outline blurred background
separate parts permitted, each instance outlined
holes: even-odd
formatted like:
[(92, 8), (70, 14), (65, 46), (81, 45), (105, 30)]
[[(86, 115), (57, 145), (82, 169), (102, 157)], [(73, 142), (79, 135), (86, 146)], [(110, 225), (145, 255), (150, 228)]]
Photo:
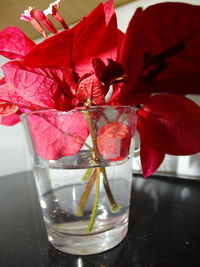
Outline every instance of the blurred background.
[[(0, 177), (6, 175), (25, 171), (31, 169), (31, 163), (22, 126), (20, 123), (14, 126), (6, 126), (0, 125)], [(31, 5), (37, 9), (43, 10), (46, 9), (51, 2), (50, 0), (22, 0), (18, 1), (14, 0), (1, 0), (0, 5), (0, 30), (1, 30), (8, 26), (16, 26), (23, 30), (28, 37), (38, 42), (41, 40), (39, 34), (32, 27), (30, 23), (20, 20), (21, 13)], [(192, 177), (200, 177), (200, 153), (195, 155), (178, 157), (172, 156), (167, 156), (158, 171), (159, 172), (163, 172), (169, 174), (188, 175)], [(101, 2), (105, 2), (107, 1), (91, 0), (61, 0), (61, 7), (59, 10), (69, 26), (77, 22), (86, 15)], [(139, 0), (135, 1), (125, 0), (114, 0), (119, 28), (123, 31), (125, 31), (131, 18), (137, 7), (146, 7), (153, 4), (167, 1), (145, 0)], [(134, 159), (133, 166), (134, 169), (139, 172), (141, 171), (140, 161), (139, 157)], [(167, 2), (183, 2), (200, 5), (200, 0), (177, 1), (179, 0), (171, 1)], [(200, 96), (188, 96), (195, 100), (200, 105)], [(0, 65), (5, 63), (6, 59), (0, 56)], [(0, 72), (0, 77), (3, 77), (2, 72)]]

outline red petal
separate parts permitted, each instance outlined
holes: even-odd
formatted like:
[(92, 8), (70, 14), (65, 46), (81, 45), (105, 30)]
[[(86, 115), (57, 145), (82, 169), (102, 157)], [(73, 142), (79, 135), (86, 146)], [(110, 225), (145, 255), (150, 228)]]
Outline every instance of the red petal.
[(42, 23), (43, 23), (44, 26), (51, 32), (55, 34), (56, 32), (57, 34), (57, 30), (52, 22), (47, 18), (43, 12), (44, 11), (38, 10), (37, 11), (36, 9), (35, 14), (36, 19)]
[(143, 171), (145, 177), (151, 175), (160, 166), (165, 154), (180, 155), (188, 155), (200, 152), (200, 124), (198, 123), (200, 120), (200, 108), (192, 101), (182, 96), (162, 94), (164, 95), (156, 95), (151, 98), (138, 113), (139, 118), (138, 121), (138, 129), (140, 134), (141, 144), (141, 159)]
[(99, 58), (93, 58), (92, 61), (93, 68), (96, 76), (101, 82), (102, 75), (104, 70), (106, 66), (104, 62)]
[(144, 177), (147, 177), (154, 173), (158, 168), (162, 162), (164, 158), (164, 153), (162, 147), (162, 143), (165, 142), (164, 138), (162, 137), (163, 133), (163, 129), (162, 125), (159, 124), (155, 118), (148, 113), (146, 113), (142, 110), (139, 110), (138, 115), (138, 125), (137, 125), (140, 136), (141, 143), (140, 150), (141, 161), (143, 173)]
[[(160, 53), (178, 43), (183, 42), (187, 42), (191, 49), (192, 49), (191, 54), (195, 53), (195, 50), (199, 50), (198, 45), (191, 42), (196, 35), (199, 40), (200, 28), (199, 22), (200, 16), (200, 6), (197, 6), (184, 3), (167, 3), (162, 3), (150, 6), (143, 11), (143, 17), (145, 29), (145, 51), (149, 51), (154, 55)], [(197, 60), (194, 64), (198, 63)], [(191, 45), (194, 44), (194, 47)]]
[(116, 78), (120, 78), (122, 77), (124, 73), (124, 69), (123, 68), (120, 64), (115, 61), (111, 60), (113, 59), (108, 59), (108, 64), (105, 68), (102, 74), (101, 81), (102, 82), (105, 84), (108, 84), (114, 82)]
[[(144, 27), (144, 40), (145, 52), (148, 52), (151, 57), (145, 65), (141, 74), (144, 77), (138, 82), (136, 90), (139, 92), (143, 91), (150, 92), (169, 92), (181, 94), (185, 94), (189, 93), (200, 94), (200, 87), (196, 85), (200, 83), (200, 7), (182, 3), (162, 3), (148, 7), (143, 13)], [(154, 78), (148, 78), (153, 75), (152, 70), (154, 68)], [(151, 64), (153, 61), (157, 60), (157, 63)], [(155, 77), (155, 70), (157, 67), (157, 73)], [(179, 52), (175, 51), (179, 46)], [(158, 58), (160, 62), (160, 67), (158, 64)], [(184, 48), (181, 52), (181, 47)]]
[(70, 29), (57, 34), (38, 45), (25, 57), (24, 62), (25, 65), (34, 67), (49, 66), (58, 67), (64, 66), (67, 68), (75, 70), (81, 76), (93, 70), (92, 65), (91, 58), (95, 58), (98, 57), (105, 61), (108, 58), (116, 58), (118, 43), (119, 32), (117, 28), (116, 17), (114, 14), (109, 21), (108, 25), (106, 25), (104, 6), (101, 4), (78, 24), (74, 27)]
[(128, 28), (125, 35), (124, 40), (121, 47), (119, 58), (119, 62), (121, 63), (125, 70), (125, 74), (128, 74), (127, 88), (126, 90), (121, 92), (122, 95), (126, 94), (131, 90), (133, 90), (136, 84), (139, 74), (141, 71), (143, 63), (143, 54), (144, 50), (143, 43), (143, 35), (142, 37), (143, 30), (142, 9), (138, 8), (135, 13), (129, 24)]
[(42, 67), (51, 66), (55, 67), (57, 66), (61, 67), (62, 66), (70, 66), (70, 65), (73, 35), (75, 35), (70, 31), (63, 31), (45, 40), (36, 46), (31, 51), (24, 59), (23, 63), (27, 66), (35, 67), (39, 67), (44, 66)]
[(192, 154), (200, 152), (200, 107), (191, 100), (183, 96), (175, 95), (164, 94), (162, 95), (156, 95), (151, 98), (151, 100), (144, 105), (144, 110), (151, 113), (155, 115), (157, 119), (169, 132), (168, 134), (170, 138), (165, 149), (165, 153), (176, 155), (183, 155)]
[(16, 27), (8, 27), (6, 28), (0, 32), (0, 54), (10, 59), (16, 59), (23, 58), (35, 45), (35, 43), (26, 36), (21, 30)]
[(117, 16), (113, 15), (108, 25), (106, 25), (104, 11), (99, 5), (98, 13), (93, 14), (93, 16), (90, 16), (82, 21), (81, 26), (76, 32), (73, 45), (72, 56), (73, 64), (76, 70), (81, 76), (85, 73), (92, 70), (92, 65), (91, 58), (99, 58), (105, 62), (109, 58), (116, 59), (117, 54), (118, 40), (118, 31), (117, 26), (116, 17)]
[(85, 119), (84, 114), (78, 111), (73, 110), (66, 114), (62, 114), (54, 116), (57, 113), (56, 110), (54, 115), (53, 111), (44, 113), (40, 117), (40, 113), (32, 115), (29, 115), (28, 119), (29, 121), (29, 126), (31, 130), (32, 137), (34, 141), (34, 145), (39, 156), (45, 159), (50, 160), (54, 160), (64, 156), (72, 155), (76, 153), (80, 150), (84, 143), (88, 135), (87, 123)]

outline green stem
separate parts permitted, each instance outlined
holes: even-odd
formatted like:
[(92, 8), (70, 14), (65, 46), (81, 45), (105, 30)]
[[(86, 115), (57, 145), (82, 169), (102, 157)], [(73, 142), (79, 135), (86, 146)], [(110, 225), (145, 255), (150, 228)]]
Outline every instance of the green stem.
[(87, 121), (89, 130), (92, 140), (94, 155), (94, 161), (98, 163), (99, 161), (99, 153), (97, 144), (96, 135), (94, 129), (93, 122), (92, 120), (89, 112), (87, 108), (84, 112), (86, 116)]
[(94, 201), (93, 208), (90, 221), (88, 227), (87, 231), (90, 232), (91, 232), (93, 227), (97, 211), (98, 205), (99, 196), (100, 186), (100, 170), (101, 169), (97, 168), (97, 171), (96, 186), (95, 198)]
[[(107, 176), (105, 168), (101, 167), (100, 170), (104, 177), (103, 182), (107, 195), (111, 210), (111, 212), (117, 212), (119, 211), (121, 207), (117, 204), (114, 198), (109, 185)], [(94, 151), (95, 157), (95, 161), (99, 162), (99, 154), (96, 137), (94, 130), (93, 123), (90, 114), (88, 110), (85, 111), (85, 112), (88, 123), (88, 127), (91, 134)]]
[(94, 170), (94, 168), (91, 168), (87, 169), (83, 177), (82, 178), (83, 181), (89, 181), (90, 178), (92, 173)]
[(97, 169), (94, 169), (94, 170), (89, 180), (89, 182), (88, 182), (82, 195), (78, 205), (76, 215), (79, 216), (83, 216), (83, 212), (85, 204), (88, 198), (92, 188), (97, 176)]
[(115, 200), (109, 185), (107, 176), (105, 168), (100, 168), (100, 170), (104, 178), (103, 181), (104, 186), (108, 199), (110, 206), (111, 212), (115, 213), (119, 211), (121, 208), (121, 206), (117, 204)]
[[(100, 175), (102, 172), (103, 178), (103, 182), (107, 196), (109, 201), (111, 212), (117, 212), (119, 211), (121, 207), (117, 204), (112, 194), (111, 190), (109, 186), (106, 170), (104, 167), (100, 167), (102, 168), (91, 168), (86, 171), (83, 177), (83, 180), (88, 182), (82, 195), (77, 208), (77, 212), (76, 215), (79, 216), (83, 216), (83, 212), (85, 204), (88, 198), (92, 188), (95, 181), (96, 179), (96, 191), (94, 203), (92, 212), (90, 222), (88, 226), (88, 232), (91, 232), (92, 230), (96, 215), (97, 211), (99, 195), (100, 179)], [(96, 164), (100, 163), (100, 157), (97, 144), (96, 135), (94, 128), (93, 122), (92, 120), (88, 109), (87, 109), (83, 111), (86, 116), (87, 121), (89, 130), (91, 136), (93, 148), (92, 147), (94, 164)]]

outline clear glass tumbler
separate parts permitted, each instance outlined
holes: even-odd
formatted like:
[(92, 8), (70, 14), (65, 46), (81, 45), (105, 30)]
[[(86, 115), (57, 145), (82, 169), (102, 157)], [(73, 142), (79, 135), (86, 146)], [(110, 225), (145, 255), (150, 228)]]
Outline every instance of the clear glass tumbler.
[(133, 138), (136, 128), (137, 117), (135, 108), (123, 106), (116, 107), (106, 106), (98, 106), (87, 109), (79, 108), (66, 112), (54, 110), (42, 110), (23, 114), (22, 119), (27, 135), (29, 145), (33, 158), (33, 167), (40, 203), (49, 241), (54, 247), (63, 252), (78, 255), (86, 255), (98, 253), (110, 249), (120, 243), (126, 235), (128, 228), (129, 210), (132, 180), (132, 154), (134, 144)]

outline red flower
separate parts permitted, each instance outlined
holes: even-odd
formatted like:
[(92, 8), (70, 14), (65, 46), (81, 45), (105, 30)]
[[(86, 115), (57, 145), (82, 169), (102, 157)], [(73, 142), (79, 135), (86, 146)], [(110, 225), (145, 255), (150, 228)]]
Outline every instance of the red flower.
[[(164, 158), (165, 154), (178, 155), (187, 155), (200, 152), (200, 131), (199, 127), (200, 115), (200, 107), (190, 100), (182, 95), (190, 93), (193, 94), (200, 94), (200, 90), (198, 85), (200, 82), (200, 52), (199, 48), (200, 40), (200, 6), (194, 6), (181, 3), (163, 3), (151, 6), (144, 10), (140, 9), (137, 10), (130, 23), (123, 41), (118, 58), (118, 62), (123, 66), (124, 73), (127, 77), (123, 84), (115, 85), (115, 91), (109, 103), (113, 104), (136, 105), (140, 106), (138, 113), (138, 129), (141, 141), (141, 160), (143, 172), (145, 177), (150, 175), (157, 170)], [(163, 93), (173, 93), (172, 95)], [(159, 95), (152, 95), (155, 94), (162, 93)]]
[[(2, 68), (5, 76), (0, 85), (0, 99), (13, 103), (18, 106), (33, 110), (47, 108), (67, 111), (76, 107), (82, 100), (83, 95), (87, 98), (91, 96), (94, 104), (103, 103), (105, 92), (101, 93), (102, 86), (96, 77), (92, 75), (94, 83), (87, 92), (86, 96), (83, 88), (86, 81), (82, 81), (86, 73), (92, 74), (93, 68), (91, 58), (100, 56), (103, 61), (110, 57), (116, 59), (118, 44), (118, 32), (113, 6), (113, 1), (109, 0), (105, 5), (101, 4), (78, 24), (74, 27), (58, 33), (37, 45), (32, 42), (16, 28), (12, 28), (12, 36), (9, 28), (0, 33), (0, 42), (2, 46), (1, 52), (4, 56), (11, 55), (14, 60), (5, 64)], [(43, 127), (40, 127), (41, 123), (41, 118), (36, 117), (31, 123), (34, 132), (33, 137), (36, 143), (40, 156), (49, 159), (54, 159), (58, 157), (75, 153), (81, 148), (87, 135), (87, 128), (83, 120), (79, 119), (73, 121), (73, 129), (67, 129), (69, 136), (63, 135), (60, 131), (58, 126), (51, 123), (43, 118), (42, 121)], [(46, 134), (48, 137), (48, 142), (46, 142), (46, 149), (41, 152), (40, 145)], [(66, 151), (61, 151), (61, 146), (58, 144), (63, 142), (67, 142)], [(77, 131), (76, 136), (79, 132), (79, 139), (70, 135), (74, 128)], [(95, 98), (91, 93), (98, 90), (99, 87), (100, 89)], [(35, 17), (32, 9), (30, 15), (30, 21)], [(16, 37), (21, 39), (16, 45)], [(107, 46), (105, 46), (105, 40), (107, 40)]]
[[(200, 52), (199, 48), (200, 40), (200, 7), (181, 3), (164, 3), (151, 6), (144, 10), (139, 8), (131, 20), (125, 35), (118, 30), (113, 7), (113, 1), (109, 0), (106, 4), (101, 4), (79, 23), (70, 29), (65, 30), (36, 45), (17, 28), (8, 28), (0, 32), (0, 53), (13, 60), (2, 67), (5, 76), (0, 85), (0, 100), (33, 110), (44, 108), (53, 108), (59, 110), (69, 110), (89, 100), (90, 104), (99, 105), (104, 103), (105, 97), (110, 84), (113, 84), (113, 93), (107, 105), (138, 105), (138, 129), (141, 141), (141, 159), (144, 176), (149, 176), (158, 168), (164, 158), (165, 154), (184, 155), (200, 152), (199, 135), (200, 107), (183, 95), (188, 94), (200, 94)], [(107, 154), (104, 144), (105, 138), (104, 131), (110, 134), (114, 132), (115, 127), (108, 124), (101, 132), (102, 145), (98, 145), (103, 155)], [(113, 143), (113, 156), (107, 156), (116, 158), (126, 154), (120, 147), (120, 154), (116, 156), (117, 145)], [(34, 19), (34, 14), (31, 10), (30, 19)], [(59, 6), (59, 0), (53, 3)], [(56, 11), (54, 5), (52, 11)]]
[(34, 9), (33, 7), (29, 7), (29, 8), (25, 10), (23, 14), (21, 16), (21, 20), (29, 21), (35, 29), (39, 32), (46, 38), (47, 38), (47, 36), (43, 28), (40, 23), (39, 23), (35, 17), (34, 13)]
[[(93, 67), (91, 58), (95, 57), (99, 57), (104, 60), (109, 57), (116, 59), (118, 46), (118, 35), (119, 31), (116, 24), (116, 17), (113, 13), (112, 1), (108, 1), (105, 5), (101, 4), (77, 25), (70, 29), (58, 33), (39, 44), (35, 46), (19, 60), (10, 62), (6, 64), (2, 67), (5, 77), (5, 82), (0, 88), (1, 99), (7, 101), (13, 102), (19, 106), (25, 107), (31, 110), (42, 108), (55, 108), (59, 110), (69, 110), (75, 107), (78, 102), (76, 89), (80, 78), (87, 73), (93, 73)], [(9, 41), (4, 31), (4, 35), (0, 34), (0, 43), (10, 42), (9, 50), (15, 50), (13, 41), (14, 35)], [(23, 37), (26, 41), (28, 38), (24, 36)], [(25, 47), (20, 47), (21, 51)]]
[(42, 22), (45, 27), (51, 32), (55, 34), (56, 32), (57, 34), (57, 30), (53, 24), (47, 17), (44, 13), (43, 11), (39, 10), (38, 9), (35, 13), (35, 17), (36, 17), (38, 21)]
[(45, 10), (44, 11), (44, 15), (47, 17), (49, 14), (53, 16), (53, 18), (57, 21), (62, 25), (64, 29), (68, 29), (69, 28), (67, 24), (65, 22), (60, 13), (56, 8), (56, 7), (60, 7), (60, 0), (56, 0), (55, 2), (51, 3), (47, 9)]

